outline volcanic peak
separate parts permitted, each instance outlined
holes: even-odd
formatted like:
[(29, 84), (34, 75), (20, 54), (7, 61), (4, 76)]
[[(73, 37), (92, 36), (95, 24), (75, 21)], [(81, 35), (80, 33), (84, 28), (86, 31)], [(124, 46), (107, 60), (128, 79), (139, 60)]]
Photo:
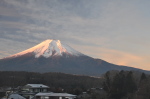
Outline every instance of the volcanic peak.
[(63, 44), (59, 41), (61, 40), (55, 40), (50, 39), (46, 40), (35, 46), (19, 53), (15, 54), (9, 57), (15, 57), (23, 55), (29, 53), (34, 53), (36, 59), (37, 58), (41, 56), (43, 56), (47, 58), (51, 56), (60, 56), (58, 55), (62, 56), (63, 53), (70, 55), (78, 56), (83, 55), (83, 54), (75, 50), (69, 46), (65, 44)]

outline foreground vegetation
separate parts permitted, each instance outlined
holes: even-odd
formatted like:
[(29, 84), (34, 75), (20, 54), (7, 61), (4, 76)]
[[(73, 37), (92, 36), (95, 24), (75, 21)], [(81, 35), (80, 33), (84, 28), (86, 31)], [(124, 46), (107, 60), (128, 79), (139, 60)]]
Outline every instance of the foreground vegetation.
[(0, 74), (0, 87), (13, 87), (15, 88), (19, 86), (23, 86), (27, 84), (43, 84), (49, 86), (51, 91), (56, 92), (66, 92), (74, 94), (79, 94), (83, 92), (84, 91), (88, 90), (89, 88), (96, 87), (100, 87), (102, 84), (102, 80), (99, 78), (97, 78), (86, 76), (73, 75), (61, 73), (43, 73), (29, 72), (25, 72), (7, 71), (1, 71)]
[(15, 88), (19, 86), (23, 86), (30, 83), (33, 84), (44, 84), (49, 86), (50, 87), (50, 91), (57, 92), (65, 92), (78, 95), (78, 99), (150, 99), (150, 76), (143, 73), (136, 72), (130, 71), (109, 71), (99, 78), (89, 77), (90, 76), (73, 75), (61, 73), (45, 73), (25, 72), (19, 72), (5, 71), (1, 71), (0, 74), (0, 88), (9, 87)]
[(108, 72), (104, 75), (105, 82), (104, 80), (103, 84), (103, 88), (107, 94), (106, 95), (107, 98), (105, 99), (150, 99), (150, 76), (143, 73), (134, 72), (130, 71), (122, 71), (124, 70), (121, 71), (116, 73)]

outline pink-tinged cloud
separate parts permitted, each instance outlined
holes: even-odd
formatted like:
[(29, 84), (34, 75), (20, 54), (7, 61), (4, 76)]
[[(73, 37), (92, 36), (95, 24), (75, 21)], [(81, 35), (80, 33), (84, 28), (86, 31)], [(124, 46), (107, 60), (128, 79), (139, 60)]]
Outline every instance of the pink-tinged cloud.
[[(11, 54), (5, 51), (0, 51), (0, 53), (3, 57), (4, 55), (7, 56), (11, 55)], [(1, 58), (1, 57), (0, 56), (0, 58)]]
[[(100, 49), (101, 53), (101, 57), (112, 63), (114, 63), (120, 65), (135, 66), (136, 63), (137, 65), (137, 62), (142, 62), (143, 60), (143, 58), (139, 56), (125, 52), (117, 51), (118, 50), (106, 49), (102, 48)], [(139, 66), (138, 68), (140, 68)]]
[[(74, 48), (78, 48), (76, 47), (80, 48), (79, 51), (85, 54), (93, 57), (94, 58), (99, 58), (111, 63), (115, 64), (120, 65), (128, 66), (142, 69), (146, 70), (150, 70), (150, 66), (149, 68), (150, 63), (146, 57), (139, 56), (134, 54), (129, 53), (116, 50), (107, 48), (97, 47), (85, 46), (73, 45)], [(82, 50), (82, 49), (86, 49), (87, 50)]]

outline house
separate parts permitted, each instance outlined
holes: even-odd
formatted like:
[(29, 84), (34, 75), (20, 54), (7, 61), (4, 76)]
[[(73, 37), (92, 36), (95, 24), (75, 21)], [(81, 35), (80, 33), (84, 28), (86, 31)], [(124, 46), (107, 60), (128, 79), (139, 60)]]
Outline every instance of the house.
[(10, 95), (7, 99), (27, 99), (23, 97), (22, 96), (16, 93), (14, 93)]
[(74, 95), (66, 93), (57, 93), (49, 92), (49, 87), (45, 85), (41, 84), (28, 84), (20, 88), (17, 88), (20, 90), (14, 91), (13, 91), (7, 94), (3, 99), (72, 99), (76, 98), (76, 95)]
[(25, 85), (22, 89), (22, 90), (35, 93), (42, 92), (48, 92), (49, 87), (45, 85), (41, 84), (29, 84)]
[(74, 95), (66, 93), (56, 93), (50, 92), (52, 93), (39, 93), (35, 95), (35, 98), (38, 99), (75, 99), (76, 97), (76, 95)]
[(11, 92), (12, 88), (11, 90), (11, 87), (0, 87), (0, 99), (5, 95), (10, 92)]
[(48, 92), (49, 88), (48, 86), (41, 84), (28, 84), (24, 86), (23, 86), (20, 91), (17, 92), (18, 94), (26, 98), (27, 99), (32, 99), (35, 95), (36, 94), (40, 92)]

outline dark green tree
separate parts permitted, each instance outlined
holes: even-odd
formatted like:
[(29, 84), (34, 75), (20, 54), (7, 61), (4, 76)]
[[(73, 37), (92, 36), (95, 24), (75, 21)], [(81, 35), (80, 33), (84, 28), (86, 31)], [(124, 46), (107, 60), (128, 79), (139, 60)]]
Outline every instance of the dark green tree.
[[(137, 90), (137, 86), (134, 79), (133, 74), (131, 71), (129, 72), (126, 71), (126, 72), (122, 70), (123, 71), (118, 72), (120, 73), (115, 74), (115, 75), (111, 81), (110, 76), (110, 74), (108, 77), (108, 73), (105, 74), (105, 78), (106, 78), (104, 85), (105, 83), (104, 89), (105, 87), (105, 90), (108, 94), (109, 99), (118, 99), (127, 98), (131, 99), (129, 98), (134, 95), (130, 95), (132, 94)], [(109, 88), (109, 90), (107, 89)], [(109, 84), (109, 87), (108, 86)]]
[(110, 71), (106, 72), (104, 76), (103, 89), (108, 93), (109, 93), (111, 88), (110, 89), (111, 85), (110, 72), (108, 72)]
[(119, 73), (114, 76), (111, 89), (111, 93), (110, 98), (113, 99), (120, 99), (126, 95), (125, 88), (124, 90), (125, 86), (125, 76), (124, 71), (120, 71)]
[(140, 80), (140, 82), (147, 79), (146, 75), (144, 74), (146, 73), (142, 73)]
[(125, 81), (125, 88), (127, 93), (133, 93), (137, 90), (137, 86), (134, 79), (132, 71), (130, 71), (127, 75)]
[(137, 99), (150, 99), (150, 78), (145, 75), (147, 74), (143, 73), (142, 72), (140, 79), (137, 93)]

